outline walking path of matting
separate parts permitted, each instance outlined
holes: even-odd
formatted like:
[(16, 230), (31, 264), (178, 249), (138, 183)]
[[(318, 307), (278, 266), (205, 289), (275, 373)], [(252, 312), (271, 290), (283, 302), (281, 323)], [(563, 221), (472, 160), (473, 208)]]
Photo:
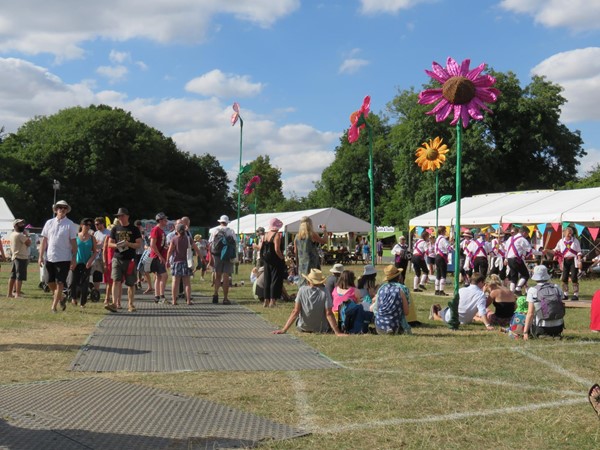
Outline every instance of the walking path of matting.
[[(50, 450), (95, 449), (205, 449), (250, 447), (265, 439), (287, 439), (303, 435), (307, 432), (222, 405), (153, 388), (95, 377), (61, 381), (0, 385), (0, 449), (39, 449)], [(126, 309), (105, 316), (71, 363), (71, 371), (96, 372), (126, 371), (131, 372), (226, 371), (246, 371), (328, 369), (341, 367), (293, 336), (271, 334), (274, 327), (252, 311), (240, 305), (212, 304), (209, 299), (195, 299), (195, 305), (155, 304), (150, 296), (140, 296), (136, 301), (137, 313), (128, 313)]]
[(234, 303), (230, 305), (212, 304), (209, 299), (195, 300), (195, 305), (187, 305), (184, 301), (177, 305), (155, 304), (148, 296), (136, 301), (137, 312), (129, 313), (125, 310), (105, 316), (73, 361), (71, 370), (90, 372), (124, 371), (165, 372), (190, 371), (242, 371), (324, 369), (339, 368), (337, 364), (293, 336), (272, 334), (273, 326), (249, 309)]

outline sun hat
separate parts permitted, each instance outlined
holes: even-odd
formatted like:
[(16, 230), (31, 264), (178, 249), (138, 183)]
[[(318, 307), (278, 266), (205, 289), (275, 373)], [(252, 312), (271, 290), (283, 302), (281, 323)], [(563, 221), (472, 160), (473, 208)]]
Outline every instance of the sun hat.
[(389, 265), (384, 268), (384, 278), (388, 281), (396, 278), (400, 275), (403, 270), (402, 268), (398, 269), (393, 265)]
[(71, 210), (71, 208), (70, 206), (67, 202), (63, 200), (59, 200), (53, 206), (53, 210), (56, 212), (57, 207), (62, 206), (66, 207), (67, 208), (67, 212), (68, 214)]
[(527, 313), (528, 309), (528, 304), (526, 298), (526, 296), (521, 296), (517, 298), (516, 303), (516, 310), (514, 311), (521, 313)]
[(194, 236), (194, 241), (200, 241), (202, 239), (202, 235), (198, 234), (197, 234), (195, 235)]
[(363, 274), (361, 275), (366, 276), (376, 274), (377, 272), (374, 266), (370, 264), (368, 264), (364, 266)]
[(473, 238), (473, 233), (470, 231), (465, 231), (460, 235), (463, 237), (468, 237)]
[(165, 219), (167, 219), (167, 217), (165, 213), (164, 212), (160, 212), (156, 214), (155, 219), (157, 221)]
[(283, 226), (283, 222), (281, 221), (277, 218), (271, 218), (269, 222), (269, 227), (270, 231), (277, 231)]
[(230, 221), (228, 216), (227, 215), (223, 215), (219, 218), (218, 223), (224, 223), (228, 224)]
[(333, 266), (330, 270), (330, 272), (336, 274), (340, 274), (344, 271), (344, 267), (342, 264), (338, 263), (337, 263), (333, 265)]
[(127, 208), (121, 207), (120, 207), (115, 215), (118, 217), (119, 216), (125, 215), (129, 216), (129, 212)]
[(25, 220), (23, 219), (15, 219), (12, 224), (13, 224), (13, 227), (17, 225), (17, 224), (24, 223), (25, 223)]
[(532, 280), (537, 281), (546, 281), (551, 279), (550, 275), (549, 275), (547, 267), (544, 265), (538, 265), (534, 267), (533, 274), (531, 278)]
[(303, 279), (304, 278), (312, 284), (315, 285), (319, 285), (325, 283), (326, 279), (323, 274), (321, 270), (317, 269), (311, 269), (311, 270), (307, 277), (307, 275), (302, 274)]

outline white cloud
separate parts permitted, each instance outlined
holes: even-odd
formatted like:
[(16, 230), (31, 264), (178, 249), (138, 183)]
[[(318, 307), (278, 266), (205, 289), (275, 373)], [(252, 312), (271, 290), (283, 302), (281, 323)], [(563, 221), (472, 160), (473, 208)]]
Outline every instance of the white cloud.
[(361, 68), (369, 64), (368, 60), (356, 58), (350, 58), (343, 61), (338, 70), (338, 73), (343, 74), (352, 74), (357, 72)]
[(195, 43), (203, 41), (214, 15), (231, 14), (240, 20), (247, 21), (262, 27), (268, 27), (281, 18), (294, 12), (300, 5), (300, 0), (241, 0), (233, 1), (211, 0), (156, 0), (141, 3), (133, 0), (105, 0), (100, 2), (78, 1), (75, 9), (73, 1), (50, 2), (46, 0), (23, 0), (16, 2), (7, 2), (2, 6), (0, 52), (18, 51), (27, 54), (49, 53), (56, 55), (58, 60), (82, 57), (84, 53), (79, 44), (99, 38), (120, 41), (136, 38), (140, 38), (162, 43), (178, 42)]
[(587, 155), (581, 159), (578, 172), (578, 176), (583, 177), (587, 176), (588, 172), (590, 172), (596, 165), (600, 165), (600, 149), (591, 148), (586, 149)]
[(120, 65), (115, 66), (101, 66), (96, 69), (96, 73), (109, 79), (109, 82), (112, 84), (125, 80), (126, 77), (129, 71), (126, 66)]
[(109, 60), (114, 64), (122, 64), (126, 62), (130, 62), (131, 60), (131, 54), (128, 52), (120, 52), (113, 49), (113, 50), (110, 51), (109, 56)]
[(365, 14), (388, 13), (396, 13), (403, 9), (409, 9), (421, 3), (430, 3), (436, 0), (361, 0), (361, 12)]
[(197, 93), (206, 96), (215, 96), (228, 98), (249, 97), (257, 95), (261, 92), (264, 87), (263, 83), (252, 83), (248, 75), (225, 74), (219, 70), (215, 69), (198, 77), (191, 80), (186, 84), (185, 89), (189, 92)]
[(586, 30), (595, 30), (600, 29), (600, 2), (592, 0), (502, 0), (500, 4), (504, 9), (518, 13), (527, 14), (533, 16), (536, 22), (548, 27), (564, 27), (579, 31)]
[[(44, 68), (19, 59), (9, 58), (0, 58), (0, 96), (3, 100), (0, 104), (0, 124), (6, 127), (6, 132), (14, 132), (24, 123), (37, 115), (50, 115), (68, 107), (103, 103), (129, 111), (137, 119), (172, 137), (180, 149), (195, 154), (209, 153), (216, 156), (227, 171), (236, 170), (239, 159), (239, 127), (230, 125), (231, 105), (213, 97), (206, 99), (172, 98), (163, 99), (139, 98), (129, 98), (125, 93), (114, 90), (94, 91), (91, 83), (67, 84)], [(294, 191), (299, 195), (306, 195), (313, 187), (312, 183), (319, 179), (322, 170), (330, 164), (334, 157), (333, 149), (339, 140), (340, 133), (320, 131), (306, 124), (293, 124), (281, 125), (251, 110), (243, 109), (244, 121), (253, 125), (244, 128), (243, 161), (247, 163), (260, 155), (269, 155), (273, 164), (282, 169), (286, 192)]]
[(600, 121), (600, 111), (598, 107), (600, 103), (600, 47), (590, 47), (556, 54), (541, 62), (531, 70), (532, 74), (545, 76), (550, 80), (561, 85), (564, 89), (562, 95), (569, 101), (563, 108), (561, 118), (566, 122), (573, 122), (590, 120), (595, 121)]

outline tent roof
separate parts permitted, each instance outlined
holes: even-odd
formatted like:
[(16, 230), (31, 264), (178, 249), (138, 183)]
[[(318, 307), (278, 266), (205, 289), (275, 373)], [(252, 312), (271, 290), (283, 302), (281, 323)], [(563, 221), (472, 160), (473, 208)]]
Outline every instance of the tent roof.
[[(246, 215), (240, 219), (240, 225), (239, 229), (240, 233), (251, 234), (255, 232), (256, 228), (263, 226), (267, 230), (271, 218), (276, 217), (283, 222), (282, 232), (297, 233), (302, 217), (307, 216), (311, 218), (316, 230), (320, 224), (326, 225), (328, 232), (337, 233), (355, 232), (356, 233), (366, 233), (370, 232), (371, 227), (370, 223), (335, 208), (323, 208), (321, 209), (315, 209), (291, 212), (269, 213), (256, 214), (256, 227), (255, 225), (255, 214)], [(237, 220), (233, 220), (227, 226), (237, 232)], [(217, 227), (213, 227), (211, 232)]]
[(0, 197), (0, 230), (5, 231), (13, 231), (13, 226), (12, 222), (13, 222), (15, 218), (13, 214), (7, 204), (4, 198)]
[[(600, 225), (600, 211), (598, 204), (600, 197), (600, 188), (555, 191), (549, 190), (511, 192), (480, 195), (462, 199), (461, 204), (461, 225), (470, 226), (480, 226), (507, 223), (530, 224), (573, 222), (589, 225)], [(438, 225), (452, 226), (455, 221), (456, 201), (439, 209)], [(435, 226), (435, 210), (409, 220), (410, 227), (424, 227)]]

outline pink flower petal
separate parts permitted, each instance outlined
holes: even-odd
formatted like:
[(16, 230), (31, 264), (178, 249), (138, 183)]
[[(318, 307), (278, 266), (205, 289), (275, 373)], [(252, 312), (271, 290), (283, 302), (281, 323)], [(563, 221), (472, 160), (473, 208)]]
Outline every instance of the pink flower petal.
[(453, 58), (449, 57), (447, 59), (446, 69), (447, 71), (451, 76), (452, 77), (456, 76), (460, 76), (460, 69), (457, 63)]
[(461, 105), (461, 108), (460, 115), (462, 119), (462, 122), (463, 128), (467, 128), (469, 123), (470, 118), (468, 109), (465, 105)]
[(236, 123), (239, 117), (239, 114), (236, 112), (232, 114), (231, 119), (231, 124), (233, 127)]
[(427, 70), (424, 71), (432, 78), (442, 84), (449, 78), (445, 76), (443, 77), (439, 76), (437, 73)]
[(351, 143), (355, 142), (358, 138), (359, 136), (359, 132), (358, 128), (354, 125), (353, 125), (349, 128), (348, 133), (348, 139), (349, 143)]
[(234, 102), (233, 107), (232, 105), (233, 110), (237, 113), (239, 113), (239, 104), (236, 102)]
[(436, 114), (436, 121), (439, 122), (446, 120), (453, 108), (452, 104), (447, 101), (445, 99), (439, 103), (435, 108), (431, 110), (428, 114)]
[(480, 74), (485, 68), (487, 63), (483, 63), (478, 66), (469, 72), (466, 76), (469, 80), (475, 81)]
[(450, 74), (440, 65), (436, 62), (434, 61), (432, 64), (432, 68), (434, 73), (440, 78), (437, 80), (443, 83), (446, 81), (450, 78), (451, 78)]
[(485, 75), (479, 77), (472, 81), (475, 86), (478, 87), (486, 88), (491, 86), (496, 82), (495, 78), (489, 75)]
[(492, 103), (496, 101), (499, 93), (497, 89), (489, 88), (484, 89), (482, 88), (476, 88), (475, 92), (475, 96), (477, 97), (483, 101), (490, 103)]
[(370, 96), (365, 96), (363, 103), (360, 109), (360, 110), (366, 117), (369, 113), (370, 109), (370, 103), (371, 99)]
[(460, 71), (460, 75), (465, 77), (469, 74), (470, 59), (465, 59), (461, 64)]
[(430, 104), (442, 98), (442, 89), (428, 89), (419, 93), (419, 97), (418, 102), (420, 104)]

